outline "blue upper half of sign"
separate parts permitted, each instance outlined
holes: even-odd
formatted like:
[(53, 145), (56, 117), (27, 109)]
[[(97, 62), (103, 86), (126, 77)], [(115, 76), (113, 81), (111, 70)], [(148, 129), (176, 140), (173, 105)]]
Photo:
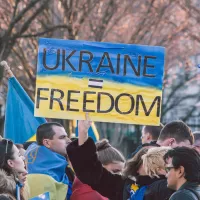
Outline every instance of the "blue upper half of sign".
[(39, 44), (38, 59), (37, 74), (40, 76), (48, 76), (52, 75), (67, 76), (79, 78), (91, 78), (112, 81), (112, 82), (128, 84), (146, 87), (151, 87), (159, 89), (162, 89), (165, 56), (165, 47), (139, 45), (114, 43), (92, 42), (87, 41), (67, 40), (44, 38), (39, 38)]

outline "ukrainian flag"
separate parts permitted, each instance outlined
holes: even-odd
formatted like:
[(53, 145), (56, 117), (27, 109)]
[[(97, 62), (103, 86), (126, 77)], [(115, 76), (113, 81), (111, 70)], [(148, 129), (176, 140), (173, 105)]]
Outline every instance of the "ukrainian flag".
[(34, 137), (38, 126), (46, 122), (47, 121), (43, 118), (34, 117), (34, 105), (32, 101), (15, 77), (11, 77), (8, 81), (8, 89), (6, 107), (5, 121), (4, 128), (4, 137), (12, 140), (16, 143), (23, 143), (29, 140), (33, 137)]
[(46, 193), (39, 195), (36, 197), (29, 199), (32, 200), (49, 200), (50, 198), (49, 192), (46, 192)]
[(70, 199), (70, 198), (72, 191), (72, 182), (70, 182), (65, 172), (66, 168), (68, 164), (64, 156), (50, 150), (44, 146), (40, 146), (35, 143), (33, 143), (27, 150), (25, 157), (26, 157), (27, 167), (29, 173), (28, 176), (28, 183), (30, 190), (30, 198), (35, 198), (42, 194), (49, 193), (49, 200), (61, 200)]

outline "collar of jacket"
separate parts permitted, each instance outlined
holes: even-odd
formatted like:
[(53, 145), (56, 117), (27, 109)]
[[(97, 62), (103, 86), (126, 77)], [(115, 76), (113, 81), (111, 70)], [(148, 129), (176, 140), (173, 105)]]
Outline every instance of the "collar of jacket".
[(188, 181), (184, 183), (179, 189), (180, 190), (190, 188), (196, 187), (200, 186), (200, 183), (196, 182), (190, 182)]
[(136, 183), (141, 187), (142, 186), (149, 185), (156, 181), (164, 179), (165, 179), (167, 178), (163, 175), (160, 175), (158, 179), (157, 177), (152, 178), (148, 176), (140, 176), (140, 175), (136, 177)]

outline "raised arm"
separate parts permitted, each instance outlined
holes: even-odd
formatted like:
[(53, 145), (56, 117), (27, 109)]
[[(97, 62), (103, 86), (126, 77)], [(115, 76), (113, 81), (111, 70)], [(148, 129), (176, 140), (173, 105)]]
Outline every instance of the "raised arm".
[(88, 131), (90, 127), (92, 122), (91, 122), (89, 118), (89, 114), (87, 112), (86, 114), (86, 120), (80, 120), (78, 124), (78, 143), (80, 147), (82, 145), (87, 141), (88, 137)]
[(90, 138), (88, 138), (88, 130), (91, 124), (89, 120), (79, 121), (78, 130), (79, 128), (79, 139), (75, 141), (68, 145), (67, 150), (68, 155), (77, 176), (82, 182), (87, 184), (104, 196), (112, 200), (123, 200), (123, 190), (125, 182), (120, 175), (113, 174), (109, 172), (103, 168), (101, 163), (98, 159), (96, 151), (96, 147), (94, 141)]

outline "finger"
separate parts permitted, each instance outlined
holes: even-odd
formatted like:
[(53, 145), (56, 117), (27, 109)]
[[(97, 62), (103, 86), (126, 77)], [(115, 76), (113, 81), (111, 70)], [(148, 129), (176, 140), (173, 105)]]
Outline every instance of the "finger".
[(85, 113), (85, 119), (88, 121), (90, 121), (89, 113)]

